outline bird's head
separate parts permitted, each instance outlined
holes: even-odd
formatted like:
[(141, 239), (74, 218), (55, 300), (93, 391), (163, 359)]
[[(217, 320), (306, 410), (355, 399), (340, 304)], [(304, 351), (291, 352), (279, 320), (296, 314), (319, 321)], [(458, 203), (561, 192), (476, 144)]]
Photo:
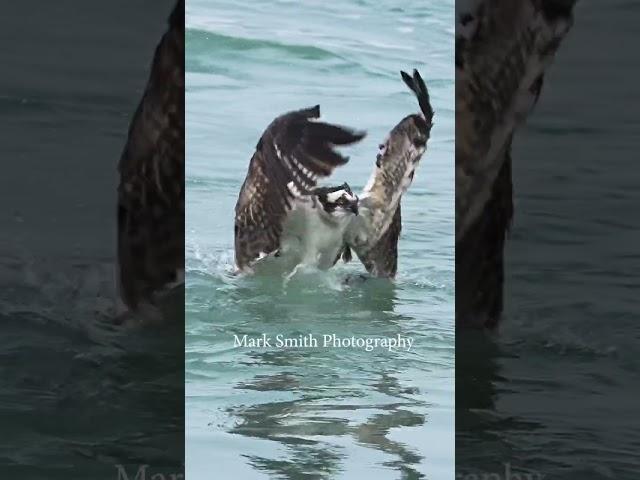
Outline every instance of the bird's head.
[(319, 187), (314, 191), (325, 213), (331, 217), (336, 219), (340, 219), (356, 215), (358, 215), (358, 207), (359, 199), (352, 191), (347, 183), (334, 187)]

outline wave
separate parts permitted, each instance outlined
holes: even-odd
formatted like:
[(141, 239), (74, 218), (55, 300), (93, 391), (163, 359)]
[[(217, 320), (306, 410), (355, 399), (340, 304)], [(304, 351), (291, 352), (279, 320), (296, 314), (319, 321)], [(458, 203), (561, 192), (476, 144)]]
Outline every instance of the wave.
[(187, 29), (185, 34), (186, 44), (186, 49), (188, 56), (209, 55), (214, 51), (218, 56), (222, 53), (231, 53), (262, 50), (270, 50), (291, 57), (308, 60), (320, 60), (333, 59), (342, 57), (328, 50), (319, 47), (308, 45), (297, 45), (282, 43), (271, 40), (257, 39), (224, 35), (200, 29)]

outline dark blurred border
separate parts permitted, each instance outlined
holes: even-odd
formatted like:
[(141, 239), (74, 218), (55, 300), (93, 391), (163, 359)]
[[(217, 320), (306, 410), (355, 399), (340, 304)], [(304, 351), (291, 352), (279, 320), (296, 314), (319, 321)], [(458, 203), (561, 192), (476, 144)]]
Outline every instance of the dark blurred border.
[[(177, 308), (175, 324), (147, 327), (117, 326), (114, 321), (119, 314), (116, 281), (118, 163), (126, 142), (129, 126), (147, 85), (155, 49), (166, 31), (177, 0), (55, 1), (28, 0), (3, 4), (0, 16), (0, 156), (3, 165), (0, 175), (0, 324), (0, 424), (4, 434), (0, 442), (0, 474), (14, 478), (118, 478), (120, 468), (134, 479), (141, 466), (149, 479), (153, 474), (184, 475), (184, 339), (183, 308)], [(182, 12), (174, 12), (174, 21), (183, 23)]]
[[(636, 110), (640, 98), (637, 87), (640, 65), (635, 45), (639, 5), (630, 1), (592, 2), (578, 0), (573, 10), (574, 23), (545, 75), (538, 102), (523, 125), (516, 130), (510, 157), (511, 165), (500, 173), (513, 183), (496, 193), (490, 214), (485, 215), (485, 230), (493, 233), (492, 242), (456, 245), (456, 277), (465, 283), (470, 263), (479, 259), (498, 279), (486, 274), (482, 287), (504, 282), (504, 298), (499, 303), (500, 314), (495, 328), (471, 328), (461, 323), (456, 330), (456, 463), (457, 479), (545, 478), (580, 479), (634, 479), (639, 471), (640, 410), (632, 399), (640, 393), (639, 375), (640, 338), (638, 293), (640, 289), (640, 171), (636, 162), (640, 131)], [(574, 2), (549, 0), (536, 3), (557, 7), (556, 13)]]

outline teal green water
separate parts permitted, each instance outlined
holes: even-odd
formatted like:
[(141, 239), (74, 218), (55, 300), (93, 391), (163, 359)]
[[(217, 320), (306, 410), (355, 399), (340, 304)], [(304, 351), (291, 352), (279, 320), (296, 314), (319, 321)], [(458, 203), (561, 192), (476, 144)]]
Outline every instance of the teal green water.
[(178, 473), (183, 459), (183, 356), (182, 325), (172, 323), (156, 328), (120, 328), (114, 325), (116, 298), (116, 243), (117, 165), (126, 139), (128, 126), (145, 86), (154, 49), (166, 27), (166, 19), (176, 0), (144, 2), (90, 0), (72, 5), (52, 2), (16, 2), (2, 5), (2, 35), (11, 47), (0, 50), (3, 73), (0, 79), (0, 156), (5, 160), (0, 185), (3, 208), (0, 217), (0, 478), (63, 480), (71, 479), (116, 480), (120, 464), (133, 480), (140, 465), (150, 465), (148, 473)]
[[(186, 465), (188, 478), (281, 479), (351, 478), (388, 479), (449, 479), (454, 477), (454, 238), (454, 104), (453, 0), (413, 3), (370, 1), (300, 2), (278, 1), (187, 1), (186, 110), (187, 120)], [(368, 130), (367, 139), (348, 151), (352, 161), (335, 173), (332, 183), (347, 181), (358, 191), (365, 185), (373, 166), (378, 144), (402, 117), (417, 110), (416, 102), (399, 78), (399, 70), (418, 68), (428, 82), (435, 111), (435, 123), (428, 151), (403, 202), (403, 232), (400, 242), (399, 273), (395, 283), (374, 280), (345, 286), (346, 275), (365, 271), (357, 261), (326, 272), (304, 272), (287, 283), (283, 278), (250, 278), (233, 276), (233, 209), (254, 147), (262, 131), (274, 117), (286, 111), (319, 103), (326, 120)], [(342, 337), (410, 337), (414, 342), (411, 349), (311, 348), (234, 348), (234, 335), (270, 336), (335, 335)]]

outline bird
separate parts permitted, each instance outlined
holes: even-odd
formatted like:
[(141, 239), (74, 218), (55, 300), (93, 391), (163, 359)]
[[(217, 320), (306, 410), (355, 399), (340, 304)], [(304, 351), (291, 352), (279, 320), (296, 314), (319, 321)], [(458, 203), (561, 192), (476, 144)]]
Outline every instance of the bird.
[(456, 180), (455, 232), (456, 266), (456, 324), (464, 326), (493, 328), (499, 324), (503, 308), (504, 270), (504, 246), (514, 213), (513, 198), (511, 147), (514, 135), (530, 114), (540, 97), (545, 75), (562, 42), (572, 27), (574, 0), (475, 0), (465, 9), (460, 9), (456, 21), (456, 140), (455, 144)]
[(416, 168), (426, 149), (432, 125), (433, 113), (426, 85), (418, 71), (414, 69), (413, 76), (401, 71), (401, 78), (419, 100), (420, 112), (403, 118), (391, 131), (379, 148), (374, 168), (368, 183), (360, 194), (355, 194), (347, 182), (334, 186), (317, 186), (318, 180), (331, 176), (335, 169), (350, 161), (336, 149), (354, 144), (365, 138), (366, 132), (319, 121), (320, 105), (283, 114), (271, 122), (258, 141), (236, 203), (234, 229), (236, 265), (239, 271), (257, 273), (266, 265), (293, 272), (301, 265), (310, 265), (322, 270), (331, 269), (341, 258), (345, 263), (351, 260), (353, 250), (370, 274), (377, 277), (394, 278), (397, 271), (397, 244), (401, 227), (400, 199), (412, 182)]
[(142, 98), (131, 120), (126, 143), (119, 162), (119, 182), (117, 194), (117, 257), (119, 294), (125, 309), (154, 318), (161, 316), (159, 310), (163, 295), (184, 284), (184, 0), (178, 0), (168, 20), (168, 26), (154, 53), (150, 75)]

